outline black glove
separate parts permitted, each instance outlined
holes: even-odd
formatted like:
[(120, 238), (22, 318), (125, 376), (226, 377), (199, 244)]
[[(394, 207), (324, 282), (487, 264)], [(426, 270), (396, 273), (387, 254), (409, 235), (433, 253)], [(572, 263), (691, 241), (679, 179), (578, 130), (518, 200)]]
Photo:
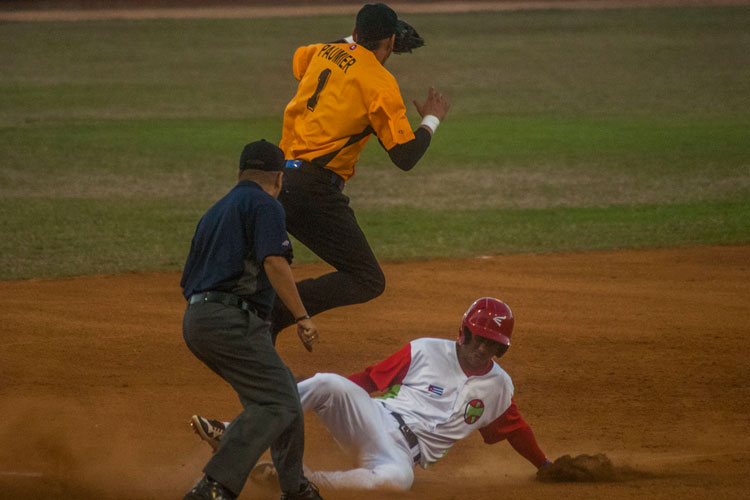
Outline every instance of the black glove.
[(397, 22), (397, 29), (393, 52), (398, 54), (403, 53), (410, 53), (414, 49), (424, 46), (424, 40), (411, 25), (399, 19)]

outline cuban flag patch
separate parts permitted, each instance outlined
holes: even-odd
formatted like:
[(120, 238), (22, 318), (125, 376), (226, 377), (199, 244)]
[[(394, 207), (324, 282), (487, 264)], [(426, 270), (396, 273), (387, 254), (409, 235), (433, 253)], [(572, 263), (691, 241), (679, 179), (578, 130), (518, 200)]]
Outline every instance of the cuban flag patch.
[(442, 396), (443, 394), (444, 389), (441, 387), (431, 384), (430, 384), (428, 388), (428, 391), (438, 396)]

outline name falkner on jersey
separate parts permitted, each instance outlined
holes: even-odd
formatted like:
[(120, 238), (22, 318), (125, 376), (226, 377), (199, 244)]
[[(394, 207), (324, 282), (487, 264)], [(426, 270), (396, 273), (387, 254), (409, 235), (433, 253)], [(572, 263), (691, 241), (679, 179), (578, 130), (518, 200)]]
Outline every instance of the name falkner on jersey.
[(345, 50), (332, 44), (325, 44), (318, 53), (316, 56), (324, 58), (332, 62), (346, 73), (351, 66), (356, 63), (356, 59)]

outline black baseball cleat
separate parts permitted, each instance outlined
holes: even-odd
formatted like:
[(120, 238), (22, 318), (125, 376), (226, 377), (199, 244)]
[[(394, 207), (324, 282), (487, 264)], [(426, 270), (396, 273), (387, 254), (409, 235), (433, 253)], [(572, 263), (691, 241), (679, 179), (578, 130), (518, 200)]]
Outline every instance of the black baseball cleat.
[(312, 483), (305, 479), (305, 482), (298, 493), (290, 495), (288, 494), (282, 494), (281, 500), (323, 500), (319, 493), (318, 488)]
[(236, 500), (236, 496), (219, 483), (205, 475), (196, 484), (184, 497), (183, 500)]
[(217, 420), (207, 419), (197, 415), (193, 415), (190, 420), (190, 426), (199, 437), (208, 443), (212, 448), (215, 453), (219, 449), (221, 439), (226, 429), (223, 423)]

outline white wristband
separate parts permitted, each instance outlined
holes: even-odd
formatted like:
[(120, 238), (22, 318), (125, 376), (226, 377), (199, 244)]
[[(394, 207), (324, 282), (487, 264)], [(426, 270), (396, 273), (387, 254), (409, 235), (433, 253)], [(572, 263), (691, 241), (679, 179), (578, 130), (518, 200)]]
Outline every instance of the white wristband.
[(424, 116), (421, 125), (427, 126), (432, 132), (434, 134), (440, 124), (440, 120), (434, 115), (429, 114)]

